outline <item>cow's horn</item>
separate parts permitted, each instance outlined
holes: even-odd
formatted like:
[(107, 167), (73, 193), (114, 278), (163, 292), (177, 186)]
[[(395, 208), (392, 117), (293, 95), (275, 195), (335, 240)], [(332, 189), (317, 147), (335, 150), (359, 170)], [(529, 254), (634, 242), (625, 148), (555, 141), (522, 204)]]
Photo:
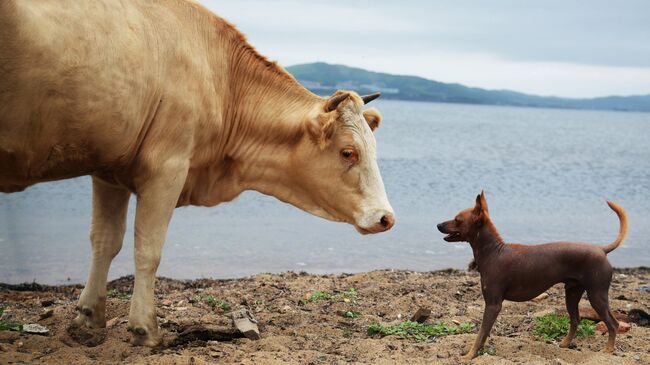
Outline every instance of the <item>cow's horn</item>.
[(372, 101), (376, 99), (381, 96), (381, 92), (377, 92), (372, 94), (361, 96), (361, 97), (365, 105)]
[(338, 95), (337, 95), (330, 98), (327, 103), (325, 108), (326, 112), (330, 112), (336, 109), (339, 104), (350, 96), (349, 95), (348, 93), (343, 93)]

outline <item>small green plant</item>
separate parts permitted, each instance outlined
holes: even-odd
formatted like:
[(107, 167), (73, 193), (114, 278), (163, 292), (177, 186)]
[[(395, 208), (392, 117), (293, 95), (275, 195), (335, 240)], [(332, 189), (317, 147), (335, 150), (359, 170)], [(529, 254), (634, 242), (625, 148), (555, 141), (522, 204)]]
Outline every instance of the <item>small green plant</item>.
[(329, 299), (337, 300), (350, 301), (354, 302), (356, 299), (358, 294), (355, 288), (349, 288), (349, 289), (339, 294), (333, 295), (327, 292), (317, 291), (313, 292), (310, 297), (300, 300), (299, 303), (301, 305), (305, 305), (309, 303), (321, 300), (331, 300)]
[(212, 295), (206, 294), (200, 294), (195, 297), (196, 302), (197, 301), (204, 302), (210, 306), (214, 308), (216, 307), (221, 309), (222, 311), (226, 312), (230, 310), (231, 310), (231, 308), (230, 304), (224, 301), (218, 299)]
[[(8, 322), (2, 321), (0, 319), (0, 331), (22, 331), (22, 324), (20, 324), (12, 322)], [(4, 312), (5, 308), (6, 307), (0, 307), (0, 317), (1, 319)]]
[(344, 299), (348, 299), (352, 301), (355, 301), (357, 297), (357, 293), (358, 294), (355, 288), (350, 288), (346, 291), (345, 291), (337, 296), (338, 297), (340, 297)]
[[(555, 340), (566, 335), (568, 332), (570, 325), (570, 319), (566, 316), (558, 316), (555, 314), (549, 314), (535, 318), (536, 323), (533, 331), (536, 337), (549, 341)], [(594, 334), (595, 326), (595, 322), (588, 320), (581, 320), (578, 326), (577, 332), (577, 336), (584, 337), (591, 336)]]
[(115, 298), (127, 300), (131, 298), (131, 294), (129, 293), (120, 292), (119, 290), (115, 289), (109, 289), (107, 292), (107, 297), (110, 298)]
[(327, 300), (331, 298), (331, 294), (330, 294), (326, 292), (316, 291), (312, 293), (310, 297), (305, 299), (302, 299), (298, 302), (302, 305), (305, 305), (309, 303), (321, 300)]
[(350, 318), (357, 318), (359, 317), (361, 313), (360, 312), (352, 311), (346, 311), (344, 314), (345, 317)]
[(367, 331), (368, 335), (382, 335), (380, 336), (396, 335), (404, 339), (413, 340), (419, 342), (423, 342), (433, 337), (440, 336), (451, 335), (470, 332), (474, 329), (474, 325), (471, 323), (464, 323), (458, 326), (451, 326), (439, 321), (434, 323), (433, 325), (429, 325), (411, 321), (405, 321), (395, 326), (386, 326), (376, 323), (369, 326)]
[(491, 356), (495, 356), (496, 354), (496, 349), (493, 347), (491, 347), (485, 346), (478, 351), (478, 355), (484, 355), (486, 354)]

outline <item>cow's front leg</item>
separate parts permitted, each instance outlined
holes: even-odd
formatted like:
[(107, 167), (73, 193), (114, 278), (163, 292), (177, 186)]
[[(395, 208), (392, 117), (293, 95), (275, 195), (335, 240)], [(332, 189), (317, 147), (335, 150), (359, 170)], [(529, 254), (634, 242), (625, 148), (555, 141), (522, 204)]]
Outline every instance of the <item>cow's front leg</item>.
[(91, 328), (98, 328), (105, 327), (106, 323), (105, 312), (107, 275), (113, 258), (118, 254), (122, 246), (125, 231), (127, 210), (130, 192), (120, 187), (109, 185), (93, 177), (93, 199), (92, 218), (90, 238), (92, 246), (92, 260), (87, 282), (81, 294), (77, 307), (79, 314), (74, 320), (74, 324)]
[(164, 167), (156, 169), (155, 175), (141, 178), (136, 187), (137, 201), (135, 224), (135, 281), (129, 316), (129, 329), (132, 334), (132, 344), (136, 345), (155, 346), (160, 344), (154, 299), (155, 275), (160, 261), (161, 253), (171, 215), (176, 205), (187, 175), (187, 163), (172, 161), (168, 161)]

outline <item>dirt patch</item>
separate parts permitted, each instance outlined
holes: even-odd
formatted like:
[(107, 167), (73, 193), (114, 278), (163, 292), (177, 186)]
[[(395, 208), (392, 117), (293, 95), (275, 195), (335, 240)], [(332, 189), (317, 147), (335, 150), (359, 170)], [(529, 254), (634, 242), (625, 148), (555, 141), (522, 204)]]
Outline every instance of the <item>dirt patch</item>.
[[(240, 363), (249, 364), (273, 363), (338, 364), (350, 362), (367, 363), (456, 364), (474, 339), (476, 332), (433, 337), (423, 342), (402, 339), (398, 336), (367, 335), (371, 324), (395, 325), (410, 318), (420, 307), (432, 310), (426, 323), (442, 321), (448, 324), (480, 323), (483, 309), (478, 273), (449, 270), (436, 272), (379, 271), (349, 275), (265, 274), (234, 280), (208, 280), (181, 281), (158, 278), (156, 297), (157, 310), (165, 344), (155, 349), (130, 346), (127, 328), (129, 301), (126, 297), (107, 298), (107, 328), (95, 330), (74, 329), (69, 327), (75, 315), (74, 308), (81, 286), (48, 286), (33, 284), (14, 286), (0, 284), (0, 306), (6, 307), (2, 320), (20, 323), (38, 323), (51, 329), (49, 336), (38, 336), (12, 331), (0, 331), (0, 364), (35, 363), (114, 364), (121, 363), (166, 364)], [(630, 331), (617, 336), (617, 352), (613, 355), (600, 353), (607, 336), (599, 335), (577, 339), (573, 349), (560, 349), (557, 344), (538, 340), (532, 332), (536, 316), (551, 312), (564, 313), (564, 290), (559, 284), (548, 291), (549, 297), (539, 302), (505, 303), (487, 344), (490, 353), (472, 361), (476, 364), (493, 364), (529, 363), (650, 364), (650, 328), (633, 323)], [(650, 312), (650, 293), (637, 289), (650, 284), (650, 268), (616, 270), (610, 293), (612, 309), (627, 313)], [(234, 330), (228, 311), (247, 308), (257, 319), (262, 338), (257, 341), (249, 340)], [(109, 283), (109, 288), (121, 293), (131, 293), (133, 277), (124, 277)], [(41, 315), (49, 309), (54, 312), (41, 320)], [(589, 306), (584, 299), (581, 306)]]

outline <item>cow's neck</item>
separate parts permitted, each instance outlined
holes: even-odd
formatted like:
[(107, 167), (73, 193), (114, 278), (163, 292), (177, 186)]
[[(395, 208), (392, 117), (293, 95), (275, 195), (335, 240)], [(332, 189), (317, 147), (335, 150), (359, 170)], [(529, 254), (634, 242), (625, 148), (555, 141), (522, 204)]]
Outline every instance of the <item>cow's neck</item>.
[(223, 113), (221, 130), (218, 137), (216, 163), (210, 163), (209, 168), (202, 168), (192, 176), (195, 180), (188, 183), (188, 187), (192, 187), (191, 197), (180, 204), (214, 205), (232, 199), (245, 190), (256, 190), (291, 203), (295, 199), (291, 190), (286, 188), (290, 181), (291, 160), (299, 146), (305, 144), (305, 122), (310, 118), (316, 117), (323, 104), (323, 99), (308, 91), (282, 69), (260, 56), (251, 48), (245, 44), (239, 48), (231, 51), (231, 61), (228, 74), (229, 80), (228, 90), (223, 94), (225, 107)]

